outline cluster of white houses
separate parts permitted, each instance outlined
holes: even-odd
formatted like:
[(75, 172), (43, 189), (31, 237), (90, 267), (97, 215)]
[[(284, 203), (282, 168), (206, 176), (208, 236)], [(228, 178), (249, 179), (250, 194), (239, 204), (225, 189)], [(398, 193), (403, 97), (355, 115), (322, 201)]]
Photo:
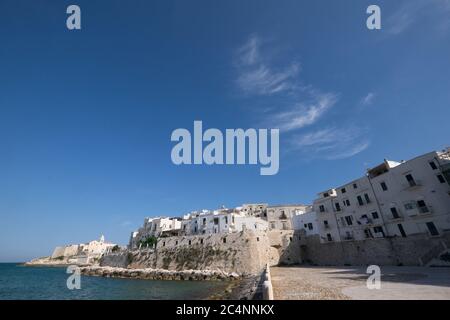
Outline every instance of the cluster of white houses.
[(443, 232), (450, 231), (450, 148), (441, 152), (431, 152), (407, 161), (398, 162), (385, 160), (380, 165), (368, 170), (364, 176), (341, 186), (319, 193), (312, 206), (302, 205), (287, 205), (271, 206), (266, 203), (247, 204), (231, 209), (223, 208), (211, 211), (207, 210), (192, 212), (180, 218), (146, 218), (143, 227), (132, 233), (129, 246), (133, 249), (139, 248), (143, 240), (152, 236), (157, 237), (239, 232), (245, 229), (261, 231), (268, 230), (304, 230), (305, 235), (319, 235), (322, 242), (349, 241), (389, 237), (406, 237), (416, 234), (427, 234), (431, 237), (438, 236)]
[(156, 237), (202, 235), (239, 232), (245, 230), (265, 231), (273, 229), (293, 230), (292, 220), (294, 216), (304, 214), (310, 207), (303, 205), (290, 205), (270, 206), (264, 202), (259, 204), (245, 204), (239, 207), (231, 209), (223, 208), (215, 210), (207, 210), (195, 211), (187, 214), (180, 218), (175, 217), (171, 218), (165, 218), (161, 217), (153, 218), (145, 218), (143, 226), (131, 234), (129, 246), (132, 250), (138, 248), (142, 245), (142, 241), (150, 237)]

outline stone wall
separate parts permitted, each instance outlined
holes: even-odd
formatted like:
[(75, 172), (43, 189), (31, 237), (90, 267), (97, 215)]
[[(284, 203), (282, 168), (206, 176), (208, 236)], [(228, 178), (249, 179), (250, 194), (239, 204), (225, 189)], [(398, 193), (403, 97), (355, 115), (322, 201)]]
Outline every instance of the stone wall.
[(395, 265), (416, 266), (425, 265), (445, 247), (450, 247), (450, 233), (447, 233), (440, 237), (433, 237), (431, 238), (426, 235), (415, 235), (404, 238), (399, 237), (386, 239), (387, 238), (356, 241), (321, 243), (318, 235), (306, 237), (303, 241), (293, 241), (291, 246), (300, 247), (299, 251), (291, 250), (293, 255), (291, 259), (301, 260), (306, 263), (323, 266), (330, 265), (368, 265), (372, 264), (383, 265)]
[(242, 275), (260, 273), (267, 263), (271, 266), (282, 264), (311, 264), (323, 266), (332, 265), (407, 265), (411, 266), (426, 265), (447, 248), (450, 248), (450, 232), (440, 237), (431, 238), (425, 235), (417, 235), (404, 238), (374, 239), (368, 240), (321, 243), (318, 235), (306, 236), (304, 232), (295, 232), (291, 230), (273, 230), (266, 232), (260, 232), (247, 230), (239, 233), (169, 237), (165, 238), (160, 238), (155, 249), (127, 251), (105, 255), (100, 262), (101, 266), (128, 268), (148, 268), (178, 271), (183, 270), (220, 270), (226, 272), (236, 272)]
[(295, 243), (294, 230), (272, 230), (268, 232), (270, 248), (269, 265), (273, 266), (281, 264), (285, 265), (294, 264), (299, 264), (302, 262), (301, 257), (300, 246)]
[(262, 270), (268, 261), (270, 256), (270, 247), (269, 238), (266, 232), (262, 232), (248, 230), (237, 233), (171, 237), (159, 239), (156, 249), (152, 250), (140, 250), (124, 252), (116, 254), (109, 254), (103, 257), (100, 262), (100, 266), (128, 267), (129, 268), (149, 268), (171, 270), (214, 270), (219, 269), (225, 272), (236, 272), (240, 274), (257, 274)]

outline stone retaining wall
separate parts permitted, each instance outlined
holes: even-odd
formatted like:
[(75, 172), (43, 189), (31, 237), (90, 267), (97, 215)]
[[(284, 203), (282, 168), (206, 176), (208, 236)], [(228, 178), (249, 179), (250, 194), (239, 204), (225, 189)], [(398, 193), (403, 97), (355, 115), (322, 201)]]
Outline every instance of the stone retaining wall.
[(171, 237), (159, 239), (156, 250), (138, 250), (105, 255), (100, 261), (100, 265), (127, 268), (147, 268), (171, 270), (221, 270), (225, 272), (235, 272), (239, 274), (259, 274), (268, 261), (271, 254), (269, 239), (266, 232), (259, 232), (248, 230), (236, 233)]
[(300, 258), (296, 254), (290, 259), (294, 259), (302, 260), (307, 263), (323, 266), (338, 265), (368, 265), (372, 264), (381, 265), (396, 265), (415, 266), (426, 265), (428, 261), (423, 261), (424, 259), (429, 260), (430, 252), (432, 253), (444, 244), (450, 244), (450, 233), (447, 233), (440, 237), (430, 237), (426, 235), (415, 235), (404, 238), (399, 237), (391, 238), (374, 239), (359, 241), (348, 241), (340, 242), (320, 243), (319, 236), (309, 236), (301, 243), (298, 241), (291, 242), (291, 246), (300, 247)]

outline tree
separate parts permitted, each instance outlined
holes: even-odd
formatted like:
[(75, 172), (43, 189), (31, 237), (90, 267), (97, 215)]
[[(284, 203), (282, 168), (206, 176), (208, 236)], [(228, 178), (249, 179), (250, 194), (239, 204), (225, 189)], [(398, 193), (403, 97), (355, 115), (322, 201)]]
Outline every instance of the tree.
[(143, 240), (140, 241), (141, 247), (152, 247), (156, 246), (157, 242), (157, 238), (153, 236), (149, 236)]

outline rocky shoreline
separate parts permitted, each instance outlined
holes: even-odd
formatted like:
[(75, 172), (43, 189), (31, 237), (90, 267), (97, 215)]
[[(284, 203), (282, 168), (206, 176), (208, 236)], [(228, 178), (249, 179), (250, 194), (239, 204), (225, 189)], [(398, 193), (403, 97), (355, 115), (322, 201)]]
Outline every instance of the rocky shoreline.
[(23, 263), (24, 266), (66, 266), (71, 265), (67, 260), (61, 259), (51, 259), (51, 257), (44, 257), (40, 258), (34, 259), (28, 262)]
[(219, 270), (189, 270), (175, 271), (163, 269), (154, 269), (150, 268), (136, 269), (135, 268), (131, 269), (126, 268), (102, 266), (86, 266), (80, 268), (81, 274), (92, 276), (127, 278), (153, 280), (178, 280), (201, 281), (233, 280), (240, 279), (242, 276), (234, 272), (233, 273), (229, 273)]
[(229, 284), (223, 292), (213, 295), (208, 298), (213, 300), (220, 299), (246, 300), (257, 299), (258, 284), (260, 276), (241, 275), (235, 272), (229, 273), (219, 270), (189, 270), (175, 271), (163, 269), (154, 269), (150, 268), (134, 269), (116, 267), (98, 266), (85, 266), (80, 268), (80, 273), (87, 276), (109, 277), (135, 279), (150, 280), (164, 280), (199, 281), (229, 281)]

